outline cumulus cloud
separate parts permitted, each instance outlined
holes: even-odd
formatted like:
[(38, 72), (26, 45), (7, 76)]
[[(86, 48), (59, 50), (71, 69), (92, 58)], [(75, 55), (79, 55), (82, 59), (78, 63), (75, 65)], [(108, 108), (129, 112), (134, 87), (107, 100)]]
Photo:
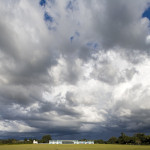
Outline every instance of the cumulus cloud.
[(150, 41), (149, 34), (149, 18), (142, 16), (144, 12), (149, 6), (147, 0), (130, 1), (116, 0), (112, 2), (105, 0), (96, 0), (92, 1), (82, 0), (69, 0), (63, 1), (51, 0), (39, 1), (17, 0), (13, 1), (9, 0), (0, 2), (0, 80), (0, 126), (1, 138), (13, 136), (28, 137), (40, 136), (45, 133), (50, 133), (55, 138), (72, 138), (77, 139), (85, 136), (89, 138), (107, 138), (113, 135), (120, 134), (120, 132), (149, 132), (149, 86), (150, 88), (149, 69), (150, 64), (149, 57), (149, 45)]

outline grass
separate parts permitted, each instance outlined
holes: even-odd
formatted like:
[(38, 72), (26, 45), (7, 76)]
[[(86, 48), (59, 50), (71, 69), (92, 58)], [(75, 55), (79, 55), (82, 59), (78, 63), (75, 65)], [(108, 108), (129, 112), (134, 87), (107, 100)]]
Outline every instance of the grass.
[(150, 150), (150, 146), (131, 145), (119, 145), (103, 144), (86, 145), (68, 145), (70, 144), (64, 145), (66, 144), (61, 145), (57, 145), (43, 144), (26, 144), (22, 145), (0, 145), (0, 150)]

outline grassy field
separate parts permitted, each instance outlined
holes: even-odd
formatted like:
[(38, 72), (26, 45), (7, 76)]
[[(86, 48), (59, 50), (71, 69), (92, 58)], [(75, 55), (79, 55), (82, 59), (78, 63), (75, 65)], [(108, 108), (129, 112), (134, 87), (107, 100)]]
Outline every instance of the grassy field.
[(128, 145), (117, 145), (103, 144), (87, 145), (58, 145), (41, 144), (33, 145), (35, 144), (28, 144), (24, 145), (0, 145), (0, 150), (150, 150), (150, 146), (139, 146), (135, 145), (137, 146), (131, 145), (132, 146)]

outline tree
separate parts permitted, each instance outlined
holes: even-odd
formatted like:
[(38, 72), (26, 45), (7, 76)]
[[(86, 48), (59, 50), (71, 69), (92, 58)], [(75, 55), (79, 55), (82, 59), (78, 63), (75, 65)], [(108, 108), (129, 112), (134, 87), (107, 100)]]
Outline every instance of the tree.
[(126, 136), (125, 133), (121, 133), (121, 135), (118, 139), (118, 143), (121, 144), (126, 144), (130, 142), (130, 137)]
[(139, 145), (140, 144), (145, 144), (146, 142), (146, 135), (143, 133), (136, 133), (138, 134), (134, 134), (135, 139), (135, 143)]
[(24, 143), (27, 143), (27, 138), (24, 138)]
[(106, 142), (101, 139), (97, 139), (99, 140), (94, 140), (94, 143), (97, 144), (104, 144)]
[(115, 144), (119, 141), (118, 140), (117, 138), (113, 136), (114, 137), (111, 137), (108, 141), (109, 144)]
[(44, 135), (42, 138), (42, 143), (48, 143), (49, 141), (50, 139), (51, 141), (51, 136), (49, 135)]

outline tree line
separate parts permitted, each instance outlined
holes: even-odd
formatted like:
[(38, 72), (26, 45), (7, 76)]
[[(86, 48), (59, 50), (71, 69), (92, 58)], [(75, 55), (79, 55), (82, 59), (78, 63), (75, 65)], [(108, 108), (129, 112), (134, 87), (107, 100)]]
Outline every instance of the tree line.
[(101, 139), (98, 140), (94, 140), (94, 143), (97, 144), (123, 144), (138, 145), (150, 145), (150, 135), (146, 135), (143, 133), (137, 133), (132, 136), (128, 136), (124, 133), (120, 133), (122, 134), (118, 137), (112, 136), (109, 140), (105, 141)]
[(33, 143), (33, 139), (34, 140), (38, 141), (38, 143), (49, 143), (49, 140), (51, 140), (51, 136), (49, 135), (44, 135), (41, 139), (37, 139), (33, 138), (34, 139), (30, 138), (29, 139), (25, 138), (24, 140), (8, 139), (0, 139), (0, 144), (32, 144)]
[[(109, 139), (106, 141), (102, 139), (94, 140), (94, 143), (97, 144), (122, 144), (139, 145), (150, 145), (150, 135), (146, 135), (143, 133), (137, 133), (132, 136), (128, 136), (124, 133), (120, 133), (122, 134), (118, 137), (113, 136)], [(35, 140), (39, 142), (37, 143), (47, 143), (52, 139), (50, 135), (44, 135), (41, 139), (37, 139), (33, 138), (35, 139), (29, 138), (30, 139), (25, 138), (24, 140), (8, 139), (2, 139), (0, 140), (0, 144), (32, 144), (34, 139)], [(82, 141), (89, 141), (86, 139), (82, 139)]]

